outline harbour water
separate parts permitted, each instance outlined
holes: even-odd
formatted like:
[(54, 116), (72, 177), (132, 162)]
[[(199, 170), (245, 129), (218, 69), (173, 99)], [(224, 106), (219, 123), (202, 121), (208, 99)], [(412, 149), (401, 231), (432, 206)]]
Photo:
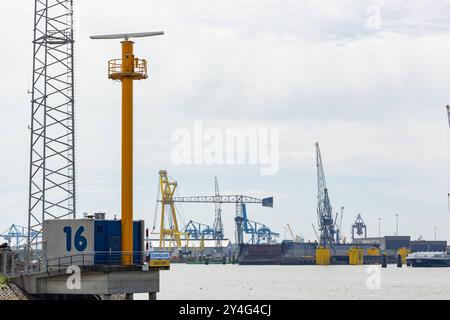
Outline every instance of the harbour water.
[[(440, 268), (425, 269), (390, 266), (386, 269), (376, 266), (281, 266), (191, 265), (176, 264), (171, 266), (171, 271), (161, 272), (161, 291), (158, 295), (158, 299), (163, 300), (295, 300), (325, 299), (378, 300), (388, 299), (392, 300), (405, 299), (409, 300), (426, 299), (450, 300), (450, 268)], [(147, 299), (148, 295), (136, 295), (135, 299), (140, 300)]]

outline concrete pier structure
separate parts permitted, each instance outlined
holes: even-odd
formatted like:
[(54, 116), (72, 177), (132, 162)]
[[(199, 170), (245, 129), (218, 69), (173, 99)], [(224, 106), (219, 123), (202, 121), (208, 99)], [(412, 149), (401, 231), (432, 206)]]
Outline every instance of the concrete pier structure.
[(16, 262), (18, 254), (18, 253), (14, 251), (4, 250), (0, 250), (0, 275), (13, 276), (16, 272)]
[(94, 296), (99, 297), (104, 300), (110, 300), (112, 295), (125, 294), (127, 300), (133, 300), (134, 293), (150, 293), (149, 298), (153, 299), (160, 290), (159, 281), (159, 275), (160, 269), (151, 269), (148, 271), (143, 271), (136, 267), (122, 268), (102, 267), (104, 268), (84, 267), (79, 275), (72, 273), (66, 273), (66, 271), (52, 271), (48, 273), (38, 273), (27, 275), (22, 275), (11, 279), (11, 281), (26, 292), (27, 294), (36, 299), (50, 300), (54, 297), (74, 297), (72, 298)]

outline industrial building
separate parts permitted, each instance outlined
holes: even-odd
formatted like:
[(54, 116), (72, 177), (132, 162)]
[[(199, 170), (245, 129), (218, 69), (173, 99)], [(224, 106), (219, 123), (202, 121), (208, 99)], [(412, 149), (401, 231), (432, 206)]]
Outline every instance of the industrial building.
[(403, 248), (408, 248), (412, 252), (421, 252), (430, 251), (443, 252), (447, 251), (447, 241), (432, 241), (420, 240), (412, 241), (410, 236), (384, 236), (386, 237), (365, 238), (355, 239), (355, 244), (364, 245), (370, 244), (371, 245), (378, 245), (382, 251), (391, 252), (395, 252)]
[(447, 241), (429, 241), (422, 240), (418, 241), (411, 241), (410, 245), (410, 249), (412, 253), (421, 252), (446, 252), (447, 250)]
[(411, 238), (410, 236), (383, 236), (385, 237), (362, 238), (357, 238), (354, 240), (355, 244), (366, 244), (370, 245), (379, 246), (382, 251), (396, 251), (402, 248), (410, 248)]

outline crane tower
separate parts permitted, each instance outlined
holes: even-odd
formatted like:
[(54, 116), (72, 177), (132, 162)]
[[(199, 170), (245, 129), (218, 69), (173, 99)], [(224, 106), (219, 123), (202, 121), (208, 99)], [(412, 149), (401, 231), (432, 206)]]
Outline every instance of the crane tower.
[(328, 189), (326, 183), (325, 176), (321, 154), (320, 148), (318, 143), (316, 143), (316, 160), (317, 170), (318, 192), (318, 205), (317, 210), (319, 230), (320, 231), (319, 242), (319, 246), (323, 248), (329, 248), (335, 243), (336, 239), (336, 227), (332, 212), (332, 207), (329, 198)]
[(222, 211), (220, 199), (220, 193), (217, 176), (216, 178), (215, 176), (215, 215), (214, 228), (214, 232), (213, 236), (215, 240), (217, 240), (219, 244), (221, 242), (219, 241), (224, 239), (224, 228), (222, 220)]

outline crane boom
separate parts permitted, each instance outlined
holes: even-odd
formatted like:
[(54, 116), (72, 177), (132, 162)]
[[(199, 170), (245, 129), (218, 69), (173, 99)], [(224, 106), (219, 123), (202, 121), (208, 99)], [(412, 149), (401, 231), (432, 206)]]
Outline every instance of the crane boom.
[(224, 196), (205, 196), (183, 197), (174, 197), (172, 202), (183, 203), (209, 203), (213, 204), (217, 203), (224, 204), (261, 204), (265, 207), (273, 207), (273, 197), (269, 198), (261, 199), (240, 195), (226, 195)]
[(293, 240), (294, 242), (296, 238), (297, 237), (295, 237), (290, 225), (291, 224), (287, 224), (287, 226)]

